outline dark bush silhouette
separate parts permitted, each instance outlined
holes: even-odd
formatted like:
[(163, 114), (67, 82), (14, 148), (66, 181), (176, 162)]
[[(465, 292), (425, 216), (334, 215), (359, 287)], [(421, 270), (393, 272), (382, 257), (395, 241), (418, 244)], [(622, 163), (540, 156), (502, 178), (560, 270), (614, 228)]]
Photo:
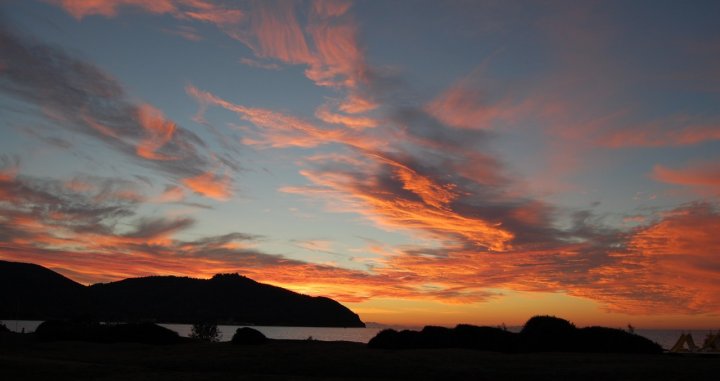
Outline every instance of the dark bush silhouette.
[(367, 343), (370, 348), (398, 349), (425, 348), (466, 348), (480, 350), (502, 352), (591, 352), (614, 353), (661, 353), (662, 349), (659, 345), (643, 337), (617, 329), (594, 327), (578, 329), (567, 320), (550, 316), (535, 316), (528, 321), (520, 333), (514, 333), (500, 328), (459, 325), (453, 329), (429, 326), (420, 331), (399, 331), (388, 329), (380, 332)]
[(103, 324), (95, 322), (50, 320), (42, 323), (38, 326), (36, 333), (40, 339), (50, 341), (83, 341), (109, 343), (122, 342), (133, 342), (153, 344), (171, 344), (180, 341), (179, 335), (173, 331), (155, 324), (149, 323)]
[(485, 326), (481, 327), (470, 325), (459, 325), (455, 328), (454, 333), (456, 338), (457, 346), (463, 348), (468, 348), (486, 351), (507, 352), (512, 352), (516, 349), (518, 341), (518, 334), (499, 328)]
[(520, 351), (540, 352), (572, 351), (575, 346), (576, 334), (576, 327), (571, 323), (564, 319), (551, 316), (534, 316), (527, 321), (520, 333)]
[(384, 329), (376, 334), (374, 337), (369, 340), (368, 345), (371, 348), (396, 349), (401, 349), (400, 345), (399, 332), (393, 329)]
[(425, 326), (420, 332), (419, 338), (422, 345), (427, 348), (440, 348), (455, 347), (456, 345), (455, 335), (452, 329), (446, 327), (430, 326)]
[(218, 330), (217, 324), (213, 323), (205, 322), (199, 322), (192, 325), (190, 337), (191, 338), (203, 341), (218, 342), (222, 338), (222, 334)]
[(245, 345), (254, 345), (266, 343), (267, 339), (265, 335), (259, 331), (255, 329), (247, 327), (243, 327), (237, 329), (231, 340), (232, 344)]
[(603, 327), (588, 327), (577, 330), (577, 351), (583, 352), (606, 353), (662, 353), (663, 349), (660, 345), (644, 337), (623, 330)]
[(496, 328), (488, 327), (480, 327), (468, 325), (459, 325), (453, 329), (442, 327), (426, 326), (420, 332), (407, 330), (399, 331), (388, 329), (382, 331), (369, 341), (368, 346), (372, 348), (399, 349), (422, 348), (448, 348), (452, 347), (505, 352), (512, 352), (515, 347), (517, 334)]
[(6, 333), (11, 331), (2, 323), (0, 323), (0, 333)]
[(372, 348), (397, 349), (424, 348), (428, 347), (427, 341), (423, 339), (423, 335), (421, 332), (408, 330), (398, 331), (391, 329), (385, 329), (379, 333), (369, 341), (368, 346)]

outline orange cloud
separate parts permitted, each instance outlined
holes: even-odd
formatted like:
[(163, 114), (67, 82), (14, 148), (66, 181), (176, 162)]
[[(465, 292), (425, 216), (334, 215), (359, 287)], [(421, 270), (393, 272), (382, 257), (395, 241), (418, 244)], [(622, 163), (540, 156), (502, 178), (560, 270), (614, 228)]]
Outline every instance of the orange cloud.
[(712, 189), (720, 189), (720, 163), (716, 162), (703, 162), (679, 169), (673, 169), (660, 165), (656, 165), (653, 169), (651, 176), (654, 180), (671, 184), (699, 187), (706, 187)]
[(114, 138), (115, 139), (122, 140), (122, 138), (111, 128), (104, 125), (100, 123), (88, 114), (83, 113), (81, 116), (82, 120), (95, 131), (105, 136)]
[[(132, 0), (86, 1), (64, 0), (53, 1), (78, 19), (89, 15), (116, 16), (122, 7), (131, 7), (157, 14), (170, 14), (179, 19), (200, 21), (214, 24), (231, 37), (240, 41), (252, 49), (258, 57), (278, 60), (285, 63), (307, 65), (306, 76), (318, 85), (342, 88), (351, 91), (339, 108), (344, 112), (356, 114), (371, 110), (377, 106), (369, 97), (355, 90), (366, 81), (366, 66), (363, 53), (357, 42), (357, 26), (348, 13), (352, 3), (345, 1), (316, 1), (311, 3), (306, 30), (307, 37), (296, 15), (296, 3), (289, 1), (266, 1), (251, 3), (247, 11), (202, 0), (166, 0), (155, 2)], [(353, 118), (320, 110), (320, 118), (331, 123), (344, 124), (352, 128), (375, 126), (375, 122), (368, 118)], [(197, 34), (185, 27), (172, 32), (194, 40), (198, 39)], [(270, 62), (266, 63), (245, 59), (242, 63), (274, 69), (278, 66)], [(144, 147), (139, 153), (159, 159)]]
[(77, 19), (81, 19), (87, 16), (98, 15), (109, 17), (116, 16), (120, 7), (136, 7), (148, 12), (157, 14), (170, 13), (176, 10), (175, 2), (171, 0), (143, 1), (142, 0), (49, 0), (60, 6)]
[(623, 129), (609, 132), (603, 135), (598, 141), (601, 145), (613, 148), (632, 147), (652, 147), (675, 146), (684, 146), (698, 144), (703, 142), (720, 140), (720, 124), (713, 123), (707, 124), (700, 124), (685, 116), (677, 116), (662, 121), (639, 125), (625, 126)]
[(19, 169), (17, 162), (10, 162), (10, 160), (3, 160), (6, 158), (0, 155), (0, 164), (3, 164), (0, 167), (0, 181), (6, 182), (10, 182), (14, 180), (17, 176)]
[(198, 194), (211, 198), (219, 200), (228, 200), (232, 195), (232, 181), (229, 174), (218, 175), (212, 172), (206, 172), (197, 176), (183, 179), (182, 184)]
[(80, 194), (90, 198), (95, 202), (121, 201), (142, 202), (146, 199), (141, 190), (134, 182), (117, 179), (96, 177), (94, 176), (83, 176), (81, 177), (76, 177), (68, 181), (65, 181), (62, 185), (65, 190)]
[(308, 148), (331, 143), (339, 143), (363, 149), (376, 148), (386, 145), (387, 141), (365, 135), (359, 135), (360, 131), (356, 131), (348, 129), (330, 128), (320, 128), (309, 122), (286, 114), (266, 109), (248, 107), (231, 103), (212, 94), (189, 85), (186, 89), (187, 93), (196, 99), (200, 104), (200, 109), (195, 117), (198, 121), (203, 119), (203, 113), (208, 105), (215, 105), (237, 113), (241, 118), (250, 122), (259, 127), (260, 131), (249, 131), (256, 133), (257, 137), (248, 136), (243, 138), (242, 142), (249, 145), (264, 146), (277, 148), (284, 147), (299, 147)]
[(450, 184), (440, 185), (429, 178), (420, 174), (403, 164), (379, 155), (373, 155), (379, 160), (396, 168), (395, 173), (402, 183), (404, 189), (411, 191), (417, 195), (427, 204), (433, 207), (442, 209), (447, 208), (449, 203), (458, 197), (458, 194), (454, 192), (455, 184)]
[[(716, 233), (720, 227), (720, 214), (715, 206), (705, 203), (699, 203), (668, 212), (660, 221), (638, 230), (632, 237), (628, 246), (631, 251), (640, 254), (643, 271), (633, 271), (657, 286), (666, 297), (677, 296), (681, 307), (691, 311), (720, 311), (720, 285), (717, 281), (720, 258), (717, 254), (720, 243), (720, 237)], [(678, 310), (678, 308), (666, 304), (662, 310)], [(627, 283), (638, 283), (643, 280), (632, 281), (626, 278)]]
[[(341, 191), (354, 197), (356, 204), (386, 223), (401, 227), (434, 230), (438, 245), (387, 247), (373, 243), (363, 251), (379, 254), (370, 271), (363, 271), (293, 260), (251, 249), (253, 236), (237, 233), (185, 241), (176, 238), (177, 234), (193, 226), (190, 218), (134, 218), (133, 208), (140, 202), (95, 197), (104, 186), (92, 178), (84, 179), (94, 190), (66, 188), (63, 182), (34, 181), (21, 177), (0, 177), (0, 194), (12, 194), (13, 203), (0, 203), (0, 258), (39, 263), (86, 283), (157, 274), (208, 277), (219, 272), (239, 272), (252, 278), (307, 293), (327, 295), (344, 302), (355, 302), (375, 298), (429, 299), (452, 303), (472, 303), (500, 297), (487, 290), (494, 287), (526, 291), (563, 292), (601, 302), (608, 309), (625, 313), (716, 312), (720, 310), (720, 290), (715, 280), (720, 267), (716, 252), (720, 244), (720, 213), (714, 204), (694, 204), (661, 214), (655, 222), (626, 233), (593, 231), (596, 237), (577, 243), (549, 240), (505, 245), (503, 252), (486, 251), (467, 243), (479, 238), (487, 246), (488, 240), (510, 238), (499, 232), (500, 226), (489, 226), (476, 219), (427, 204), (420, 198), (388, 194), (388, 184), (380, 185), (377, 178), (360, 181), (363, 176), (348, 181), (337, 174), (328, 173), (314, 183), (325, 181), (327, 194), (335, 196)], [(434, 195), (439, 190), (430, 180), (396, 174), (396, 170), (410, 170), (385, 159), (376, 164), (392, 170), (401, 184), (418, 183), (406, 190), (417, 196), (429, 188)], [(322, 250), (330, 248), (331, 242), (313, 241), (305, 243), (308, 248)], [(529, 213), (519, 212), (526, 220), (537, 221), (537, 205), (529, 205)], [(445, 199), (440, 192), (432, 197), (450, 207), (454, 201)], [(452, 224), (452, 219), (461, 219), (462, 223)], [(64, 208), (73, 199), (73, 208)], [(130, 226), (119, 231), (117, 225)]]
[(2, 169), (0, 172), (0, 202), (4, 201), (9, 202), (15, 201), (16, 195), (10, 188), (14, 181), (17, 174), (16, 170), (10, 169)]
[[(8, 95), (18, 100), (33, 105), (43, 112), (43, 116), (51, 118), (53, 127), (62, 129), (75, 135), (89, 137), (104, 144), (108, 148), (133, 159), (148, 169), (154, 169), (175, 179), (188, 177), (207, 170), (215, 161), (204, 140), (189, 130), (184, 129), (165, 119), (161, 112), (146, 104), (137, 104), (125, 93), (121, 84), (92, 64), (76, 58), (61, 49), (15, 35), (11, 30), (5, 28), (0, 31), (2, 42), (8, 46), (7, 53), (3, 56), (4, 64), (11, 68), (4, 78), (14, 90)], [(223, 158), (224, 162), (231, 164), (232, 159)]]
[(312, 10), (314, 13), (323, 17), (336, 17), (341, 16), (347, 13), (352, 5), (352, 1), (340, 0), (316, 0), (312, 2)]
[(176, 17), (181, 18), (188, 18), (199, 21), (211, 23), (216, 25), (223, 29), (230, 28), (234, 25), (243, 21), (246, 17), (246, 13), (242, 10), (228, 7), (224, 7), (215, 3), (202, 0), (185, 0), (180, 2), (188, 7), (176, 13)]
[(308, 77), (320, 85), (327, 86), (334, 86), (341, 85), (347, 88), (355, 88), (365, 80), (365, 68), (364, 57), (357, 43), (357, 29), (354, 23), (347, 21), (337, 23), (337, 16), (316, 13), (314, 18), (311, 14), (311, 21), (308, 27), (316, 49), (317, 60), (313, 62), (306, 72)]
[(528, 106), (514, 104), (508, 100), (492, 102), (480, 90), (474, 89), (464, 81), (460, 81), (437, 97), (426, 106), (426, 110), (432, 115), (445, 124), (458, 128), (479, 129), (490, 129), (495, 128), (497, 122), (513, 122), (518, 120)]
[(72, 191), (80, 193), (83, 192), (87, 192), (95, 190), (96, 188), (95, 184), (90, 183), (79, 179), (74, 179), (64, 183), (64, 186), (68, 189)]
[(378, 104), (374, 102), (367, 97), (351, 92), (346, 98), (339, 106), (339, 109), (345, 113), (354, 114), (364, 113), (372, 110), (378, 107)]
[(138, 155), (144, 158), (152, 160), (176, 160), (177, 158), (155, 152), (160, 149), (172, 139), (176, 129), (175, 123), (166, 119), (161, 111), (147, 104), (143, 104), (138, 107), (138, 117), (140, 126), (145, 130), (146, 137), (138, 143), (136, 151)]
[(253, 33), (244, 37), (243, 41), (255, 50), (256, 54), (261, 57), (275, 58), (288, 63), (298, 64), (311, 62), (312, 57), (301, 28), (295, 16), (294, 3), (290, 2), (261, 2), (251, 15), (250, 29)]
[(327, 123), (342, 125), (354, 129), (370, 128), (377, 127), (378, 123), (374, 118), (353, 116), (334, 113), (330, 111), (330, 107), (326, 104), (321, 106), (316, 110), (315, 115), (317, 118)]
[(182, 187), (176, 186), (167, 186), (165, 190), (158, 196), (155, 199), (156, 202), (164, 203), (177, 202), (183, 201), (185, 197), (185, 193)]
[(397, 177), (404, 188), (414, 193), (418, 199), (406, 197), (387, 191), (381, 183), (381, 179), (369, 172), (353, 174), (345, 174), (337, 172), (300, 171), (303, 175), (314, 183), (318, 187), (284, 187), (284, 192), (318, 196), (326, 199), (341, 200), (345, 211), (352, 211), (363, 215), (380, 226), (393, 229), (412, 230), (425, 233), (432, 237), (449, 239), (454, 236), (464, 238), (479, 246), (498, 251), (506, 251), (509, 247), (513, 234), (502, 228), (501, 224), (486, 221), (481, 219), (462, 215), (444, 206), (454, 198), (451, 190), (415, 173), (408, 168), (396, 168)]
[[(339, 2), (321, 1), (313, 2), (309, 13), (306, 37), (296, 15), (295, 2), (274, 2), (266, 1), (257, 3), (247, 14), (248, 20), (246, 24), (234, 29), (226, 29), (229, 35), (248, 45), (258, 57), (276, 59), (285, 63), (307, 65), (306, 76), (321, 86), (341, 87), (351, 89), (363, 82), (366, 70), (363, 55), (357, 44), (357, 28), (348, 15), (351, 2)], [(366, 100), (365, 109), (370, 110), (370, 102)], [(358, 107), (361, 103), (357, 98), (353, 103)]]
[[(51, 181), (32, 181), (17, 178), (6, 181), (0, 180), (0, 193), (9, 192), (17, 202), (0, 204), (0, 259), (37, 263), (47, 266), (84, 283), (104, 282), (130, 277), (153, 275), (169, 275), (209, 277), (217, 273), (239, 272), (255, 279), (290, 288), (301, 292), (331, 296), (343, 301), (361, 301), (376, 295), (391, 295), (412, 294), (412, 289), (391, 279), (361, 271), (291, 260), (251, 249), (250, 243), (257, 237), (240, 233), (206, 237), (190, 241), (179, 240), (174, 236), (192, 226), (193, 220), (188, 218), (134, 218), (134, 209), (139, 203), (130, 202), (118, 204), (113, 200), (97, 198), (83, 190), (77, 193)], [(331, 244), (324, 242), (314, 242), (313, 247), (321, 249)], [(63, 190), (55, 195), (47, 192), (48, 183), (50, 189)], [(72, 208), (65, 208), (68, 198), (75, 201)], [(125, 229), (116, 229), (117, 225), (124, 225)]]
[[(191, 19), (215, 24), (222, 27), (240, 22), (244, 17), (244, 12), (238, 9), (226, 8), (209, 1), (201, 0), (155, 0), (151, 1), (135, 0), (48, 0), (61, 7), (75, 18), (80, 19), (89, 16), (97, 15), (107, 17), (114, 17), (118, 15), (120, 8), (133, 8), (155, 14), (169, 14), (181, 19)], [(181, 34), (192, 39), (197, 36), (193, 33), (188, 35), (186, 31), (181, 30)]]

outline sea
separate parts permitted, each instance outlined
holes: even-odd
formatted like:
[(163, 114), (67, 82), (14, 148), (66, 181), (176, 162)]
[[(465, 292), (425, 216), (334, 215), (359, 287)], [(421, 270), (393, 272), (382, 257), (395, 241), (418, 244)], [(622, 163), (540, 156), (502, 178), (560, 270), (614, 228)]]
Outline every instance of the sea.
[[(306, 340), (337, 341), (345, 341), (366, 343), (380, 331), (387, 328), (399, 329), (421, 329), (421, 327), (381, 326), (372, 326), (365, 328), (300, 327), (266, 326), (250, 326), (261, 332), (267, 337), (273, 339)], [(714, 331), (707, 329), (703, 330), (693, 329), (645, 329), (637, 328), (635, 333), (656, 342), (666, 349), (670, 349), (682, 333), (690, 333), (697, 344), (701, 345), (706, 336)], [(2, 323), (12, 331), (30, 333), (35, 331), (42, 321), (22, 320), (3, 320)], [(221, 335), (220, 341), (229, 341), (237, 329), (246, 326), (234, 325), (217, 325)], [(162, 326), (175, 331), (182, 336), (190, 336), (192, 324), (159, 324)], [(519, 331), (522, 327), (507, 327), (511, 331)]]

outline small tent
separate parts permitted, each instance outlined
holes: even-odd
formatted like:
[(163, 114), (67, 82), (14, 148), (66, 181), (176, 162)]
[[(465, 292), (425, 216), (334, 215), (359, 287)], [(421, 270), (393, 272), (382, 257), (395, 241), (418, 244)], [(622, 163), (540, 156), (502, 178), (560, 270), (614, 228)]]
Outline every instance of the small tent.
[(694, 352), (698, 350), (698, 348), (694, 342), (691, 334), (687, 333), (683, 333), (679, 338), (674, 346), (669, 350), (672, 352)]

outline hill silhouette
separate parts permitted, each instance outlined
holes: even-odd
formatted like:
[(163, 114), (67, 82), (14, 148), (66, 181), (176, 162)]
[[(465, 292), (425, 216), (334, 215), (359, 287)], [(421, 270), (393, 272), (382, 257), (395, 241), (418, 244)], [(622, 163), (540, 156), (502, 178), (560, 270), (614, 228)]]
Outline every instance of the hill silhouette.
[(51, 270), (35, 264), (0, 261), (0, 318), (7, 319), (21, 319), (38, 320), (57, 319), (76, 314), (86, 287)]
[(168, 276), (156, 276), (126, 279), (121, 281), (84, 286), (41, 266), (31, 264), (0, 261), (0, 319), (23, 319), (38, 320), (61, 319), (78, 319), (125, 322), (145, 321), (181, 323), (193, 323), (199, 321), (214, 321), (227, 324), (240, 324), (298, 326), (365, 327), (363, 323), (355, 313), (334, 300), (324, 297), (313, 297), (293, 292), (282, 288), (260, 283), (238, 274), (219, 274), (210, 279)]

